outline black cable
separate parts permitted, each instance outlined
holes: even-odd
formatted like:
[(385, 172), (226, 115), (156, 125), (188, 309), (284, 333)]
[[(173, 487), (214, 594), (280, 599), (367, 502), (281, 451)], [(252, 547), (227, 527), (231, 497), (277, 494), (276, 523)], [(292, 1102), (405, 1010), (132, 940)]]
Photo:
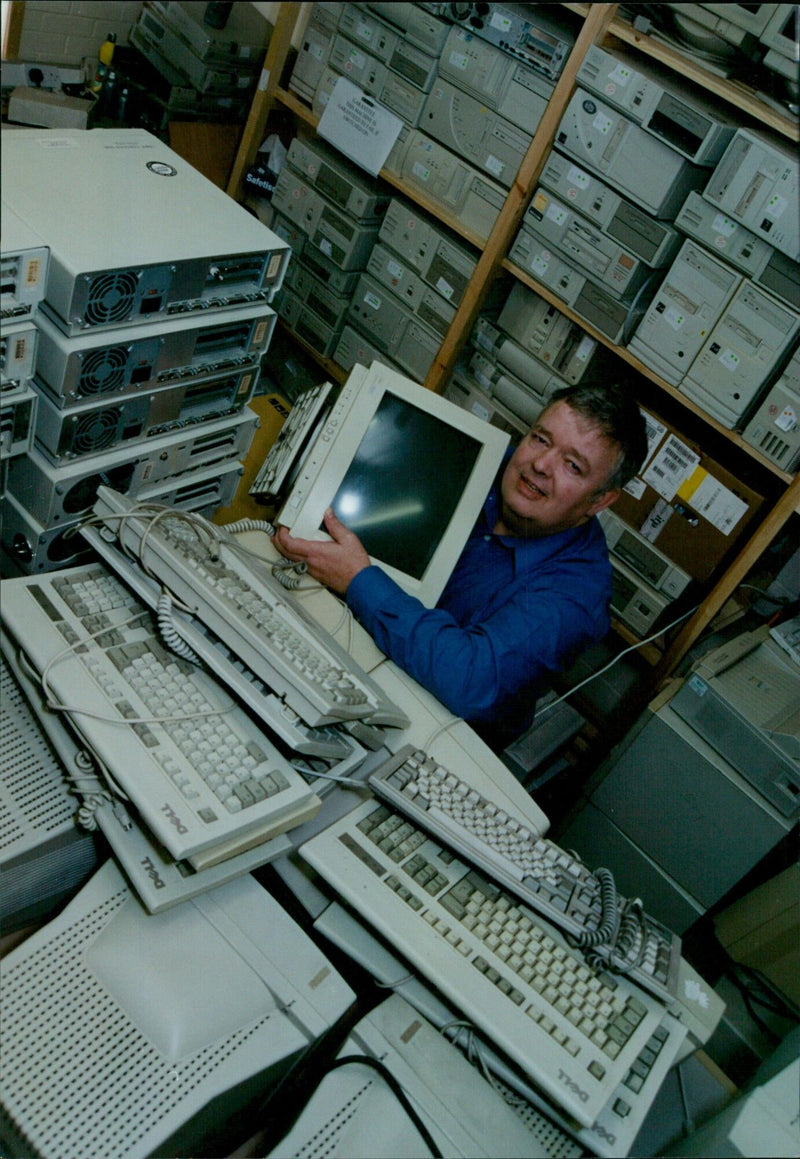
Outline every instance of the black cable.
[(326, 1074), (342, 1066), (353, 1063), (358, 1063), (370, 1066), (378, 1072), (384, 1079), (403, 1107), (428, 1148), (435, 1159), (444, 1159), (442, 1153), (438, 1148), (428, 1130), (418, 1114), (413, 1107), (399, 1083), (384, 1064), (370, 1056), (354, 1054), (344, 1056), (333, 1061), (327, 1069)]

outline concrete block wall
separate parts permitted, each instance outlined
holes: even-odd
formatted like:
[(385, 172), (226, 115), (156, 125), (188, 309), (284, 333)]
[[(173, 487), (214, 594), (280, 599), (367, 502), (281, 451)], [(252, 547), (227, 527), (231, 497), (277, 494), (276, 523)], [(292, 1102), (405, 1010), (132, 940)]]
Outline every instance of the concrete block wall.
[(18, 59), (27, 62), (43, 62), (67, 65), (79, 65), (84, 57), (96, 58), (100, 47), (110, 32), (116, 32), (118, 45), (128, 44), (128, 35), (142, 8), (142, 0), (36, 0), (25, 5)]

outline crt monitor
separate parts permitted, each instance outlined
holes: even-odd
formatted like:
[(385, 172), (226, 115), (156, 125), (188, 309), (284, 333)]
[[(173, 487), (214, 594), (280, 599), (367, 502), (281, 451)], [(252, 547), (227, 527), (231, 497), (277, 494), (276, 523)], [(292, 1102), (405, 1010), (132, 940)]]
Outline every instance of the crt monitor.
[(479, 513), (500, 464), (509, 435), (376, 361), (368, 369), (356, 364), (320, 432), (301, 465), (277, 520), (298, 537), (327, 538), (322, 525), (324, 512), (330, 505), (340, 520), (360, 537), (373, 562), (381, 566), (402, 588), (430, 607), (436, 603)]

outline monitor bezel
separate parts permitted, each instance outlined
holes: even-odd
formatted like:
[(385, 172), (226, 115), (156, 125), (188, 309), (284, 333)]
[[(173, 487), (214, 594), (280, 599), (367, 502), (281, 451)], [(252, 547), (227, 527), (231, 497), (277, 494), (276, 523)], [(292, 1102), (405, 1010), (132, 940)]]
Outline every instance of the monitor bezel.
[(422, 576), (418, 579), (372, 557), (372, 562), (382, 568), (407, 593), (416, 597), (429, 608), (435, 605), (478, 517), (501, 463), (509, 441), (509, 435), (437, 394), (375, 360), (368, 369), (358, 364), (354, 366), (315, 442), (302, 464), (276, 520), (295, 537), (324, 541), (329, 538), (321, 528), (325, 511), (329, 507), (341, 484), (382, 399), (388, 394), (394, 395), (474, 438), (479, 445), (477, 458), (447, 527)]

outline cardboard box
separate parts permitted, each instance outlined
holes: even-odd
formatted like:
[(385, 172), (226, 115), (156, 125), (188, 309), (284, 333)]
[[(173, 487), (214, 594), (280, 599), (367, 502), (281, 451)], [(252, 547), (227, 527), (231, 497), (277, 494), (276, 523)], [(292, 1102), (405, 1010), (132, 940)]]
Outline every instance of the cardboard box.
[(738, 480), (693, 442), (653, 412), (645, 411), (651, 451), (641, 472), (625, 489), (613, 508), (616, 514), (642, 534), (678, 565), (699, 581), (707, 580), (747, 528), (764, 502), (764, 497)]
[(8, 121), (42, 127), (86, 129), (95, 103), (94, 99), (84, 99), (33, 87), (19, 86), (12, 90), (9, 100), (8, 113)]
[(800, 1005), (800, 866), (792, 865), (731, 905), (715, 918), (715, 928), (719, 941), (735, 961), (759, 970), (796, 1004)]

